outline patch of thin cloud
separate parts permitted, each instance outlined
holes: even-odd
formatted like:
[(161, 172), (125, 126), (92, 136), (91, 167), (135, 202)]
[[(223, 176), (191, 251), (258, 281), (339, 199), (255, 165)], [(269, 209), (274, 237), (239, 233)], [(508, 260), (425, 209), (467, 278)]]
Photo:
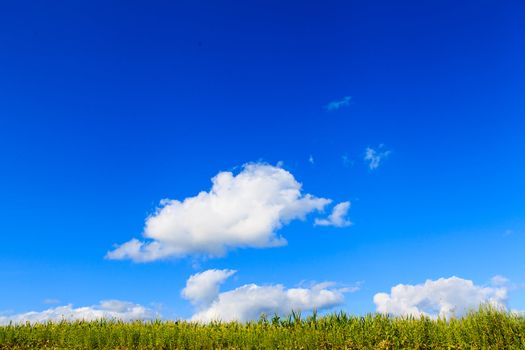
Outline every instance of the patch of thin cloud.
[(277, 235), (278, 230), (293, 220), (304, 220), (307, 214), (316, 211), (322, 211), (332, 200), (302, 193), (302, 184), (297, 181), (292, 174), (281, 167), (258, 163), (243, 165), (238, 175), (228, 171), (221, 172), (212, 178), (212, 187), (208, 192), (202, 191), (198, 195), (181, 200), (164, 199), (160, 202), (160, 206), (155, 213), (146, 219), (143, 236), (150, 241), (141, 241), (134, 238), (106, 254), (109, 259), (130, 259), (137, 262), (146, 262), (173, 257), (196, 256), (217, 257), (224, 256), (229, 250), (237, 248), (263, 248), (283, 246), (287, 244), (286, 238)]
[(311, 154), (308, 159), (308, 160), (310, 164), (314, 164), (315, 162), (314, 158)]
[(50, 321), (58, 322), (63, 320), (70, 321), (82, 320), (91, 321), (101, 319), (107, 319), (127, 321), (140, 320), (150, 320), (160, 318), (159, 314), (150, 308), (129, 302), (116, 300), (105, 300), (96, 305), (91, 306), (74, 308), (71, 304), (48, 309), (43, 311), (34, 311), (23, 313), (10, 315), (0, 316), (0, 325), (17, 324), (29, 322), (32, 323), (42, 323)]
[(353, 293), (359, 291), (364, 283), (363, 281), (358, 281), (353, 285), (340, 288), (340, 292), (341, 291), (344, 293)]
[(374, 170), (378, 168), (383, 160), (390, 155), (391, 151), (387, 150), (384, 150), (384, 146), (382, 143), (378, 148), (374, 149), (370, 147), (366, 148), (364, 157), (364, 161), (368, 163), (368, 166), (370, 170)]
[(349, 158), (346, 154), (345, 154), (341, 156), (341, 158), (343, 166), (348, 167), (352, 166), (354, 165), (354, 161)]
[(338, 110), (349, 105), (351, 100), (351, 96), (346, 96), (342, 98), (342, 99), (330, 102), (324, 107), (329, 111), (333, 111)]
[(346, 217), (351, 204), (348, 200), (347, 202), (342, 202), (336, 205), (333, 209), (331, 214), (325, 219), (321, 219), (317, 218), (314, 224), (318, 226), (323, 226), (346, 227), (352, 224)]
[[(449, 278), (442, 278), (435, 280), (428, 280), (421, 284), (414, 285), (404, 284), (399, 284), (391, 288), (390, 293), (378, 293), (373, 297), (377, 312), (401, 316), (409, 316), (419, 317), (423, 315), (434, 318), (439, 317), (443, 318), (458, 317), (465, 315), (468, 311), (475, 310), (482, 304), (489, 304), (498, 308), (506, 308), (508, 289), (505, 285), (482, 286), (476, 285), (472, 281), (453, 276)], [(496, 283), (503, 280), (496, 279)]]
[(496, 275), (491, 278), (491, 284), (495, 286), (501, 286), (508, 285), (509, 281), (509, 280), (507, 277), (499, 275)]
[[(294, 311), (300, 311), (307, 312), (313, 310), (325, 310), (342, 304), (344, 300), (344, 293), (358, 290), (358, 286), (350, 288), (336, 288), (334, 283), (325, 282), (302, 288), (286, 288), (280, 284), (267, 285), (247, 284), (225, 292), (220, 292), (218, 285), (225, 281), (217, 278), (217, 288), (210, 288), (208, 277), (204, 279), (200, 278), (205, 272), (190, 277), (185, 288), (182, 293), (193, 304), (198, 306), (196, 313), (191, 317), (191, 321), (202, 322), (222, 321), (226, 322), (233, 321), (246, 321), (258, 319), (262, 314), (271, 315), (275, 314), (282, 315), (287, 315)], [(204, 293), (202, 300), (193, 292), (188, 293), (186, 289), (197, 290), (196, 280), (203, 281), (203, 289), (215, 291), (212, 299), (210, 293)], [(233, 270), (224, 270), (223, 276), (231, 276)], [(218, 270), (212, 270), (215, 275)]]
[(44, 299), (43, 303), (46, 304), (50, 305), (55, 304), (59, 304), (61, 300), (52, 298), (46, 298), (48, 299)]

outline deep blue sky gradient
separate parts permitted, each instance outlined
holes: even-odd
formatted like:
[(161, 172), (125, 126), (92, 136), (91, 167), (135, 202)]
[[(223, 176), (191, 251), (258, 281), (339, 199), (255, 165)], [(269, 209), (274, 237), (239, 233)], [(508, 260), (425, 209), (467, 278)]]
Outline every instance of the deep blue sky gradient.
[[(509, 277), (516, 284), (525, 283), (525, 98), (525, 5), (518, 1), (148, 1), (26, 1), (2, 2), (0, 17), (0, 311), (43, 310), (43, 299), (52, 298), (79, 306), (94, 304), (102, 299), (121, 299), (146, 304), (163, 303), (166, 316), (187, 317), (192, 310), (178, 295), (189, 275), (206, 268), (234, 268), (240, 273), (224, 285), (226, 289), (245, 283), (282, 283), (291, 287), (303, 280), (331, 280), (345, 283), (364, 282), (362, 291), (348, 295), (346, 309), (351, 312), (373, 311), (372, 295), (399, 283), (419, 283), (428, 278), (459, 276), (485, 285), (495, 273)], [(342, 229), (312, 227), (312, 221), (295, 222), (279, 231), (290, 241), (286, 248), (236, 250), (225, 258), (202, 261), (186, 259), (145, 264), (103, 260), (112, 245), (140, 235), (144, 221), (162, 198), (182, 199), (208, 189), (215, 173), (255, 161), (283, 164), (302, 183), (306, 192), (340, 201), (351, 200), (350, 218), (355, 225)], [(366, 147), (382, 145), (392, 152), (376, 171), (369, 170), (363, 160)], [(519, 289), (511, 293), (510, 306), (525, 310), (525, 292)], [(326, 111), (327, 103), (352, 95), (351, 104), (336, 111)], [(352, 161), (345, 165), (343, 155)]]

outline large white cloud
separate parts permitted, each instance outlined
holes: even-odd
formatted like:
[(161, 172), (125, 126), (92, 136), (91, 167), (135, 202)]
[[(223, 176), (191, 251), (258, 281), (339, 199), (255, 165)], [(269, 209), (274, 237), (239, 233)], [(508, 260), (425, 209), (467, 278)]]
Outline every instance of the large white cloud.
[(51, 321), (57, 321), (66, 320), (70, 321), (79, 320), (84, 320), (88, 321), (100, 319), (113, 319), (126, 321), (139, 320), (149, 320), (161, 317), (158, 313), (151, 309), (138, 304), (124, 301), (114, 300), (105, 300), (96, 305), (91, 306), (74, 308), (70, 305), (61, 306), (38, 312), (34, 311), (18, 314), (4, 316), (0, 316), (0, 325), (23, 323), (27, 322), (36, 323)]
[(346, 227), (352, 224), (346, 217), (348, 211), (350, 207), (350, 201), (345, 201), (347, 202), (342, 202), (334, 206), (332, 213), (325, 219), (319, 219), (319, 218), (315, 220), (315, 225), (324, 226)]
[[(293, 311), (309, 311), (314, 309), (321, 310), (340, 305), (344, 300), (344, 292), (355, 291), (359, 288), (335, 288), (333, 283), (326, 282), (314, 285), (308, 288), (286, 288), (281, 284), (260, 286), (255, 284), (248, 284), (226, 292), (219, 292), (218, 285), (223, 282), (225, 278), (232, 275), (234, 271), (230, 270), (209, 270), (192, 276), (188, 279), (186, 287), (181, 294), (198, 306), (196, 313), (192, 316), (191, 321), (208, 322), (216, 320), (227, 321), (245, 321), (257, 319), (263, 313), (271, 316), (276, 313), (280, 315), (289, 314)], [(206, 292), (202, 293), (202, 299), (199, 292), (199, 282)], [(210, 280), (216, 281), (215, 288), (210, 288)], [(214, 292), (209, 293), (210, 289)]]
[(133, 239), (121, 245), (106, 255), (111, 259), (130, 259), (141, 262), (150, 261), (174, 256), (179, 257), (190, 255), (222, 256), (230, 249), (238, 247), (252, 247), (257, 248), (281, 246), (287, 243), (283, 237), (277, 235), (276, 231), (294, 219), (304, 219), (309, 212), (322, 210), (331, 200), (302, 193), (300, 184), (291, 173), (279, 167), (263, 164), (247, 164), (236, 176), (231, 172), (219, 172), (212, 180), (212, 189), (208, 192), (201, 192), (196, 196), (187, 198), (181, 201), (168, 199), (161, 201), (161, 205), (154, 215), (147, 218), (143, 235), (150, 240), (145, 242)]
[[(435, 280), (427, 280), (424, 284), (410, 285), (399, 284), (391, 288), (390, 294), (384, 293), (378, 293), (373, 297), (377, 312), (404, 316), (408, 315), (417, 316), (426, 315), (432, 317), (440, 317), (461, 316), (470, 310), (476, 310), (481, 304), (489, 303), (497, 307), (505, 307), (507, 296), (508, 288), (501, 284), (490, 286), (481, 286), (475, 285), (472, 281), (453, 276), (449, 278), (442, 278)], [(498, 281), (503, 281), (499, 277)]]

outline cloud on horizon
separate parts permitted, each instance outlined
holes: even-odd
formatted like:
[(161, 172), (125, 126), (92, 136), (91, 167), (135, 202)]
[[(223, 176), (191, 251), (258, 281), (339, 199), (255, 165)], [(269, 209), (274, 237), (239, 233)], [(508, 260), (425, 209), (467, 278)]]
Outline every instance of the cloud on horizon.
[(334, 111), (339, 109), (343, 107), (345, 107), (349, 105), (351, 100), (351, 96), (346, 96), (342, 98), (342, 99), (330, 102), (324, 107), (329, 111)]
[(493, 280), (492, 285), (487, 287), (475, 285), (472, 281), (453, 276), (449, 278), (441, 278), (437, 280), (427, 280), (422, 284), (412, 285), (399, 284), (391, 288), (390, 294), (386, 293), (378, 293), (373, 297), (377, 312), (391, 314), (397, 316), (405, 316), (410, 315), (416, 317), (425, 316), (447, 318), (453, 316), (462, 316), (470, 310), (475, 310), (482, 304), (488, 303), (496, 307), (505, 308), (507, 299), (508, 288), (503, 284), (508, 281), (500, 276)]
[[(276, 313), (280, 315), (287, 315), (294, 311), (324, 310), (342, 304), (344, 300), (344, 293), (357, 291), (360, 287), (346, 288), (335, 288), (335, 284), (330, 282), (319, 283), (307, 288), (286, 288), (282, 285), (278, 284), (260, 286), (256, 284), (247, 284), (226, 292), (219, 292), (219, 286), (236, 271), (230, 270), (209, 270), (190, 276), (181, 294), (193, 304), (197, 306), (196, 312), (190, 320), (204, 323), (218, 320), (225, 321), (246, 321), (258, 319), (261, 314), (272, 315)], [(204, 292), (198, 292), (201, 288)]]
[(112, 319), (125, 321), (142, 320), (152, 320), (160, 317), (159, 313), (142, 305), (124, 301), (114, 300), (103, 300), (99, 304), (91, 306), (74, 308), (71, 304), (48, 309), (40, 312), (34, 311), (23, 313), (4, 316), (0, 316), (0, 325), (16, 324), (29, 322), (32, 323), (41, 323), (49, 321), (60, 321), (64, 320), (68, 321), (83, 320), (90, 321), (100, 319)]
[(236, 175), (227, 171), (221, 172), (212, 178), (212, 188), (207, 192), (203, 191), (193, 197), (189, 197), (181, 201), (168, 199), (162, 200), (157, 211), (146, 219), (143, 236), (151, 241), (141, 241), (134, 238), (106, 254), (106, 258), (115, 260), (130, 259), (137, 262), (147, 262), (172, 257), (182, 257), (190, 255), (213, 257), (224, 256), (228, 250), (245, 247), (264, 248), (287, 245), (286, 239), (275, 234), (281, 227), (294, 220), (304, 220), (307, 214), (316, 211), (322, 211), (332, 200), (302, 193), (302, 184), (297, 181), (291, 173), (279, 167), (257, 163), (243, 165), (241, 172)]

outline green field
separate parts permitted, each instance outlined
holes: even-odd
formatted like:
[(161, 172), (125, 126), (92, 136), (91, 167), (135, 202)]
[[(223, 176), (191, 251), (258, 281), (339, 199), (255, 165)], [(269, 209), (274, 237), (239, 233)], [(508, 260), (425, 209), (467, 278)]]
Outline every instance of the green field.
[(181, 321), (161, 321), (128, 323), (111, 321), (78, 322), (14, 325), (0, 327), (0, 349), (204, 349), (525, 349), (525, 317), (486, 308), (458, 319), (442, 320), (386, 317), (382, 315), (350, 316), (344, 313), (331, 314), (321, 317), (311, 316), (303, 318), (296, 314), (286, 318), (261, 318), (258, 322), (242, 323), (214, 323), (205, 325)]

